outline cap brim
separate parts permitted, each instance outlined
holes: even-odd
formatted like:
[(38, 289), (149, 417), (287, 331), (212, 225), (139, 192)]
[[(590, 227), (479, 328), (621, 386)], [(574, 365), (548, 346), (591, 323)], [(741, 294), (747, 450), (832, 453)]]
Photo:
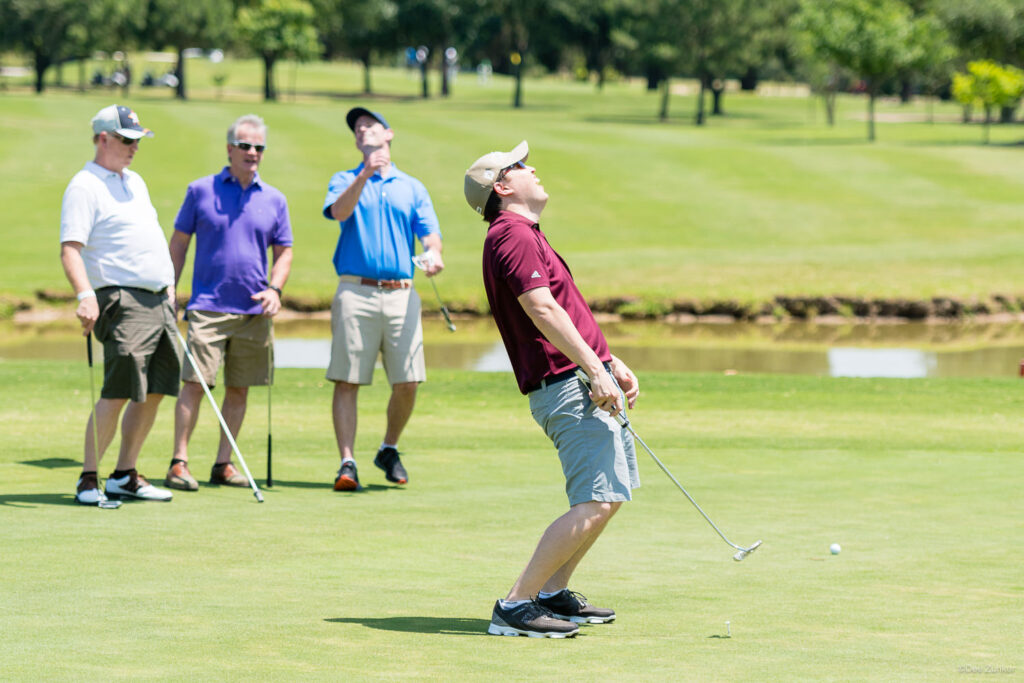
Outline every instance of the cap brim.
[(362, 107), (355, 107), (350, 109), (346, 115), (346, 122), (350, 129), (354, 132), (356, 123), (360, 117), (367, 116), (381, 123), (385, 128), (389, 128), (388, 124), (373, 112)]
[(154, 137), (154, 132), (148, 129), (142, 129), (123, 128), (113, 131), (126, 138), (138, 140), (144, 137)]

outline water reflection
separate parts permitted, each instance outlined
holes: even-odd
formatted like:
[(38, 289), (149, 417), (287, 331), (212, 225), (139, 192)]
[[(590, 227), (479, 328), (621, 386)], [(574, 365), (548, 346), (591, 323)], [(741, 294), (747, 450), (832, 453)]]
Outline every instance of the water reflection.
[[(795, 323), (772, 325), (752, 324), (673, 324), (629, 321), (601, 323), (614, 352), (639, 371), (774, 373), (864, 377), (971, 377), (1016, 375), (1024, 352), (1024, 326), (1021, 322), (942, 324), (830, 325)], [(511, 369), (500, 338), (490, 319), (459, 320), (457, 333), (448, 333), (442, 321), (427, 317), (424, 322), (427, 367), (465, 369), (489, 372), (507, 372)], [(53, 359), (84, 360), (84, 342), (73, 321), (38, 325), (0, 323), (0, 359)], [(299, 319), (276, 322), (276, 355), (279, 367), (327, 368), (330, 350), (330, 322), (324, 319)]]

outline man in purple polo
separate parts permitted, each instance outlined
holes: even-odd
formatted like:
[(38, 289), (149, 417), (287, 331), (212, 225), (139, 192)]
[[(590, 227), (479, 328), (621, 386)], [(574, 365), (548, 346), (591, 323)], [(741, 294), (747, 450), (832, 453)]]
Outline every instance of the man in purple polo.
[[(570, 508), (545, 530), (530, 560), (505, 599), (495, 602), (489, 634), (561, 638), (576, 636), (579, 623), (605, 623), (616, 619), (614, 610), (591, 606), (582, 595), (567, 588), (575, 569), (622, 503), (631, 499), (631, 489), (640, 486), (632, 437), (613, 417), (623, 410), (623, 397), (632, 409), (640, 389), (632, 371), (613, 354), (563, 259), (552, 249), (538, 223), (548, 196), (531, 166), (525, 164), (530, 149), (525, 141), (508, 153), (495, 152), (482, 156), (466, 171), (464, 191), (468, 203), (490, 224), (483, 248), (483, 279), (491, 310), (505, 345), (521, 392), (528, 395), (533, 416), (556, 446), (565, 477)], [(580, 367), (590, 377), (590, 392), (575, 376)]]
[[(271, 320), (281, 309), (281, 292), (288, 278), (292, 259), (292, 234), (285, 195), (262, 180), (257, 172), (266, 146), (267, 127), (259, 116), (246, 115), (233, 122), (227, 133), (228, 166), (219, 173), (199, 179), (189, 185), (169, 245), (176, 283), (181, 276), (192, 235), (197, 236), (191, 298), (187, 306), (188, 344), (208, 386), (214, 386), (219, 367), (224, 364), (225, 395), (221, 414), (236, 439), (246, 412), (248, 387), (270, 383)], [(184, 364), (182, 372), (183, 387), (176, 403), (173, 455), (164, 485), (178, 490), (195, 491), (199, 485), (188, 469), (188, 442), (193, 431), (204, 392), (191, 364)], [(211, 471), (210, 484), (248, 487), (247, 479), (231, 462), (231, 445), (222, 432), (217, 456)], [(267, 249), (273, 250), (273, 265), (267, 277)]]

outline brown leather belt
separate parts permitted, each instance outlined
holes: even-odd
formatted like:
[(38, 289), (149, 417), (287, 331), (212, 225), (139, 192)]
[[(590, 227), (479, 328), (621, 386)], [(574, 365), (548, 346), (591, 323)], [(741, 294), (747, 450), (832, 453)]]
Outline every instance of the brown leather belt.
[(375, 279), (349, 275), (342, 275), (338, 278), (343, 282), (355, 283), (363, 285), (375, 287), (379, 289), (390, 290), (409, 289), (412, 285), (411, 280), (379, 280)]

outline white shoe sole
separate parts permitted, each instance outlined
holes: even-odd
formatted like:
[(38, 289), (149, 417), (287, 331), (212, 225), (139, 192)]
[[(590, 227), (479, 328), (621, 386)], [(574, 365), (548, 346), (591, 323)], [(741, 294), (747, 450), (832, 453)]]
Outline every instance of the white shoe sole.
[(576, 616), (569, 616), (554, 614), (556, 618), (579, 624), (596, 624), (609, 623), (615, 620), (615, 615), (608, 617), (602, 617), (592, 616), (588, 617)]
[(573, 637), (578, 634), (578, 629), (570, 632), (541, 632), (520, 630), (509, 626), (500, 626), (492, 622), (488, 628), (489, 635), (510, 636), (525, 636), (535, 638), (552, 638), (561, 639)]

